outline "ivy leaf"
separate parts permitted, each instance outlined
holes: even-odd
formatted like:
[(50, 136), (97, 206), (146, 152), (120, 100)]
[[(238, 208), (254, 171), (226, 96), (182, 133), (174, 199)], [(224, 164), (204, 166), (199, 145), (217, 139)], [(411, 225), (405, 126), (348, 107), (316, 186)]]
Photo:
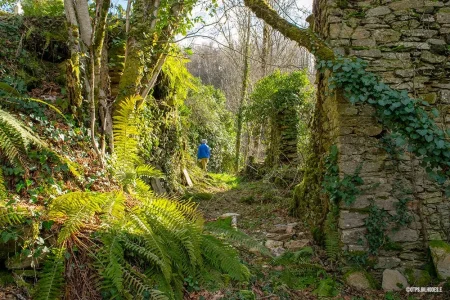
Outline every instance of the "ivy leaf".
[(431, 142), (433, 140), (433, 136), (431, 135), (427, 135), (426, 134), (425, 139), (427, 142)]
[(426, 129), (419, 129), (415, 131), (421, 135), (421, 136), (425, 136), (428, 132), (428, 130)]
[(439, 116), (439, 111), (435, 108), (434, 107), (431, 111), (434, 116), (437, 117)]
[(408, 98), (403, 98), (401, 101), (402, 104), (407, 105), (412, 101)]
[(384, 86), (381, 84), (379, 84), (374, 87), (375, 91), (380, 92), (384, 89)]
[[(445, 145), (445, 141), (441, 139), (440, 140), (436, 140), (435, 143), (438, 149), (443, 149)], [(448, 152), (447, 150), (446, 152)]]
[(427, 151), (426, 148), (420, 148), (418, 151), (419, 154), (424, 155), (425, 155)]

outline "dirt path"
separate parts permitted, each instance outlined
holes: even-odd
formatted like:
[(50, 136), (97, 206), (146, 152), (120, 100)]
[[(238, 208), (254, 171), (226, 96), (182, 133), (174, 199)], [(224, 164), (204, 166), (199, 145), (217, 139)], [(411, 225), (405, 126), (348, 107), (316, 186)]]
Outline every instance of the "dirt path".
[[(199, 203), (198, 209), (204, 214), (206, 221), (214, 220), (226, 213), (239, 213), (237, 224), (238, 228), (267, 246), (277, 255), (284, 253), (296, 253), (307, 250), (313, 253), (307, 260), (303, 260), (299, 263), (285, 262), (281, 264), (273, 264), (273, 260), (261, 258), (241, 251), (241, 256), (253, 274), (254, 280), (246, 287), (231, 287), (214, 292), (204, 291), (194, 293), (191, 299), (232, 299), (303, 299), (376, 300), (412, 300), (431, 299), (435, 300), (446, 299), (447, 295), (413, 294), (384, 292), (380, 290), (359, 291), (345, 285), (343, 278), (344, 271), (328, 263), (323, 249), (313, 244), (309, 231), (297, 219), (289, 216), (289, 207), (292, 196), (290, 189), (283, 189), (270, 182), (259, 181), (245, 182), (230, 178), (221, 184), (217, 184), (217, 175), (211, 174), (216, 183), (209, 187), (196, 192), (192, 192), (189, 196)], [(319, 297), (317, 293), (327, 293), (329, 288), (335, 289), (334, 295), (330, 297)], [(306, 272), (309, 266), (317, 266), (317, 271), (310, 273)], [(251, 292), (251, 296), (245, 296), (245, 290)], [(290, 230), (288, 224), (296, 224)], [(325, 285), (329, 281), (329, 286)]]

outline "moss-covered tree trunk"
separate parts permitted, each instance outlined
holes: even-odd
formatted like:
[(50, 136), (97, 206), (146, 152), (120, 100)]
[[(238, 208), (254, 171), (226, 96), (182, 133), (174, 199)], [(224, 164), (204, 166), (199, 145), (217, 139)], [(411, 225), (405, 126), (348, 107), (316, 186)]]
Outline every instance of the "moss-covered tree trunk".
[(281, 17), (279, 15), (276, 11), (269, 6), (265, 0), (244, 0), (245, 5), (253, 11), (257, 17), (263, 20), (273, 28), (278, 31), (286, 37), (296, 42), (301, 46), (306, 48), (310, 52), (317, 58), (323, 60), (335, 60), (335, 55), (332, 49), (310, 29), (302, 29), (287, 21)]
[(235, 151), (235, 166), (234, 166), (236, 173), (239, 169), (240, 155), (242, 134), (243, 116), (243, 110), (247, 96), (247, 92), (249, 80), (249, 70), (250, 66), (249, 62), (250, 46), (250, 27), (251, 15), (249, 11), (247, 22), (247, 30), (245, 38), (244, 61), (243, 73), (242, 82), (241, 96), (239, 101), (237, 119), (237, 129)]

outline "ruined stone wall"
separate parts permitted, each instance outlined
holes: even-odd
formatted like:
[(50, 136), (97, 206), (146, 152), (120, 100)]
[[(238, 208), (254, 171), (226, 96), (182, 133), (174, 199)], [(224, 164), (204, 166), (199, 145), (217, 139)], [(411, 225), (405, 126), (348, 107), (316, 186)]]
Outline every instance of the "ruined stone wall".
[[(362, 188), (363, 194), (349, 207), (341, 207), (338, 224), (345, 251), (367, 250), (365, 219), (368, 215), (368, 208), (372, 202), (392, 215), (397, 215), (396, 204), (402, 199), (409, 198), (408, 211), (412, 218), (412, 223), (394, 230), (395, 224), (388, 224), (390, 241), (396, 244), (396, 250), (382, 250), (376, 268), (399, 268), (422, 269), (427, 253), (426, 241), (433, 240), (450, 241), (450, 201), (445, 198), (443, 190), (427, 177), (426, 173), (419, 165), (419, 161), (407, 153), (397, 157), (390, 155), (381, 141), (388, 133), (377, 121), (372, 107), (360, 105), (354, 106), (338, 95), (326, 95), (327, 73), (319, 79), (318, 85), (320, 106), (318, 114), (321, 119), (320, 125), (325, 133), (321, 142), (324, 149), (335, 143), (339, 150), (339, 165), (341, 173), (352, 174), (358, 166), (362, 164), (361, 176), (365, 183)], [(441, 126), (449, 126), (450, 119), (450, 2), (415, 0), (385, 1), (314, 0), (314, 28), (339, 54), (359, 57), (369, 62), (369, 70), (380, 75), (387, 84), (396, 89), (408, 91), (412, 96), (426, 100), (441, 112), (438, 122)]]

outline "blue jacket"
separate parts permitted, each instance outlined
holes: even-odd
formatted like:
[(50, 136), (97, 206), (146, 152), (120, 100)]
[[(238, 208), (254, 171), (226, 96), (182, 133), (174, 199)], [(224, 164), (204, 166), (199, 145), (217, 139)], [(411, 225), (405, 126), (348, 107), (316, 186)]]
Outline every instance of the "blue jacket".
[(210, 158), (210, 148), (206, 144), (202, 144), (198, 147), (198, 151), (197, 155), (198, 159), (206, 158)]

